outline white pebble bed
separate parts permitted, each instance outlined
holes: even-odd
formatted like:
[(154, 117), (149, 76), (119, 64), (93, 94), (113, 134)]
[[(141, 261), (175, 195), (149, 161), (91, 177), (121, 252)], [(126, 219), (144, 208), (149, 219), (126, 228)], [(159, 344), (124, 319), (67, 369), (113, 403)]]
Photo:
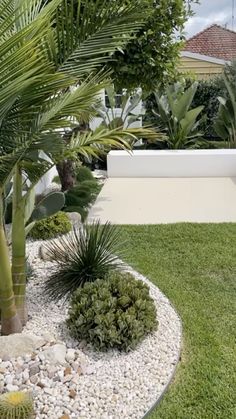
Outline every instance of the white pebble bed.
[[(38, 258), (38, 250), (41, 242), (28, 242), (27, 247), (28, 259), (34, 269), (34, 278), (30, 280), (27, 287), (28, 305), (30, 318), (23, 332), (41, 336), (48, 342), (31, 356), (2, 361), (1, 366), (4, 378), (0, 385), (0, 390), (25, 389), (33, 392), (37, 419), (73, 419), (141, 419), (163, 393), (172, 376), (179, 358), (181, 342), (181, 321), (167, 298), (149, 281), (141, 275), (131, 269), (136, 278), (147, 283), (157, 308), (158, 323), (158, 330), (143, 341), (136, 350), (129, 353), (120, 353), (115, 350), (103, 353), (96, 352), (84, 342), (77, 342), (69, 337), (65, 324), (67, 313), (67, 303), (46, 303), (42, 291), (42, 283), (47, 277), (53, 264), (52, 262), (45, 262)], [(53, 364), (42, 352), (49, 349), (56, 343), (65, 344), (67, 352), (65, 356), (66, 364)]]

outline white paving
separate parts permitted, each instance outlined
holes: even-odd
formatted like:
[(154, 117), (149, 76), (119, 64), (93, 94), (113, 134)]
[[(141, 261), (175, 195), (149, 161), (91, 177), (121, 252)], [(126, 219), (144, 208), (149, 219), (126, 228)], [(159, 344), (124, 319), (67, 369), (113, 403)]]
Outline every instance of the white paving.
[(109, 221), (115, 224), (151, 224), (185, 222), (220, 222), (236, 222), (236, 177), (221, 177), (217, 178), (109, 178), (105, 183), (96, 201), (89, 214), (89, 221), (96, 219), (100, 219), (102, 223)]

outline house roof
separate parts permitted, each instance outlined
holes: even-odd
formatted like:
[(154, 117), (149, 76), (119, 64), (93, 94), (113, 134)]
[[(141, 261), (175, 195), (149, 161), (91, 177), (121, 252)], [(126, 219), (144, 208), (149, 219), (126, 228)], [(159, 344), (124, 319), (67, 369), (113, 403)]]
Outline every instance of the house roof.
[(184, 51), (189, 51), (189, 52), (208, 56), (228, 61), (231, 61), (236, 58), (236, 32), (226, 29), (214, 23), (213, 25), (198, 33), (188, 40), (186, 42), (184, 49)]

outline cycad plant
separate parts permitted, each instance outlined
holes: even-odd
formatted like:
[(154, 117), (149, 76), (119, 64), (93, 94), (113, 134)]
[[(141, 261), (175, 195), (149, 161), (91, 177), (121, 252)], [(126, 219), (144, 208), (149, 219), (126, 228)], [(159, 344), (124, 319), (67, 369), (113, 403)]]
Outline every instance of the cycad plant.
[[(62, 139), (65, 128), (73, 129), (74, 123), (88, 121), (94, 114), (94, 108), (97, 104), (99, 92), (104, 86), (104, 78), (108, 76), (96, 72), (117, 48), (121, 48), (143, 24), (143, 12), (139, 0), (132, 0), (127, 3), (113, 2), (106, 3), (102, 0), (94, 2), (66, 0), (51, 0), (46, 6), (43, 0), (2, 0), (0, 6), (0, 187), (0, 300), (2, 333), (7, 334), (20, 331), (27, 318), (25, 307), (25, 219), (29, 202), (32, 198), (34, 186), (42, 175), (51, 168), (51, 163), (41, 157), (39, 150), (43, 150), (53, 163), (65, 158), (93, 155), (98, 155), (106, 146), (128, 147), (127, 140), (136, 138), (134, 132), (126, 130), (112, 130), (104, 129), (94, 133), (80, 133), (72, 136), (70, 143), (65, 145)], [(3, 222), (3, 198), (5, 188), (13, 176), (12, 269), (10, 263)]]
[(57, 300), (69, 298), (78, 287), (83, 287), (86, 282), (93, 282), (97, 279), (104, 279), (108, 273), (119, 268), (120, 269), (122, 265), (117, 256), (121, 254), (121, 243), (119, 230), (114, 226), (109, 223), (102, 225), (97, 221), (90, 224), (84, 224), (78, 230), (74, 230), (72, 234), (59, 238), (56, 242), (52, 242), (47, 245), (47, 250), (57, 265), (54, 271), (46, 282), (44, 290), (48, 299)]
[(163, 139), (166, 143), (168, 149), (175, 149), (198, 148), (203, 141), (201, 132), (199, 132), (199, 126), (201, 119), (198, 118), (204, 107), (200, 106), (194, 109), (190, 109), (197, 87), (197, 82), (195, 82), (187, 89), (185, 89), (182, 83), (176, 83), (167, 87), (164, 93), (162, 95), (155, 91), (155, 97), (157, 105), (157, 110), (153, 110), (154, 115), (158, 118), (156, 122), (159, 128), (165, 135)]

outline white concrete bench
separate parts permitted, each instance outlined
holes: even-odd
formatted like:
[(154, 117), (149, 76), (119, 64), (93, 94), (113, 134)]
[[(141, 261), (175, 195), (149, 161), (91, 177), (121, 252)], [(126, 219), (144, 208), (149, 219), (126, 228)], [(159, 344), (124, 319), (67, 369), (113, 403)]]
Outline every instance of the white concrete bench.
[(158, 151), (152, 150), (142, 150), (130, 152), (122, 151), (111, 151), (108, 155), (107, 159), (108, 169), (108, 177), (113, 178), (118, 178), (155, 177), (218, 177), (236, 177), (236, 150), (230, 149), (222, 149), (220, 150), (162, 150)]

